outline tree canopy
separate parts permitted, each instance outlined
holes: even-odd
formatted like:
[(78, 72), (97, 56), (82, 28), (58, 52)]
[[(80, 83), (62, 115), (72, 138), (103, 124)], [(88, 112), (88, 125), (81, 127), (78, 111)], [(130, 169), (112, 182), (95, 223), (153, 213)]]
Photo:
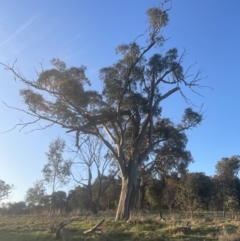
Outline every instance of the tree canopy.
[(222, 158), (216, 165), (216, 172), (218, 177), (224, 179), (233, 179), (238, 173), (240, 169), (240, 156), (236, 155), (229, 158)]
[(11, 194), (13, 187), (13, 185), (7, 184), (5, 181), (1, 180), (0, 181), (0, 201), (5, 198), (6, 198)]
[[(197, 126), (202, 120), (202, 115), (188, 107), (183, 113), (182, 122), (175, 124), (168, 118), (162, 117), (162, 102), (174, 94), (178, 92), (188, 101), (183, 89), (184, 86), (195, 92), (195, 88), (202, 87), (199, 83), (201, 79), (199, 71), (190, 79), (188, 74), (189, 68), (184, 72), (183, 61), (184, 53), (179, 55), (178, 51), (175, 47), (163, 53), (160, 49), (166, 40), (162, 35), (162, 30), (168, 23), (168, 9), (164, 10), (164, 6), (149, 8), (147, 12), (149, 26), (145, 33), (128, 44), (122, 44), (115, 48), (120, 60), (110, 66), (100, 69), (100, 78), (103, 84), (102, 92), (91, 90), (85, 85), (90, 85), (90, 81), (86, 75), (86, 66), (68, 68), (65, 62), (58, 59), (51, 60), (52, 68), (40, 72), (35, 80), (27, 80), (15, 67), (15, 63), (11, 66), (1, 63), (6, 69), (10, 71), (27, 87), (19, 91), (27, 107), (23, 112), (36, 119), (26, 123), (19, 123), (21, 129), (31, 124), (35, 124), (39, 121), (46, 121), (43, 129), (54, 125), (58, 125), (65, 129), (67, 133), (75, 133), (76, 139), (76, 146), (80, 147), (80, 136), (89, 135), (95, 136), (103, 142), (115, 159), (120, 171), (122, 182), (122, 187), (116, 219), (129, 219), (136, 193), (138, 171), (141, 164), (148, 159), (151, 154), (159, 159), (165, 153), (173, 152), (178, 153), (179, 158), (169, 158), (169, 162), (175, 163), (184, 159), (191, 159), (191, 154), (185, 151), (187, 141), (184, 131)], [(146, 44), (143, 46), (138, 43), (140, 37), (146, 37)], [(152, 54), (153, 49), (156, 53)]]

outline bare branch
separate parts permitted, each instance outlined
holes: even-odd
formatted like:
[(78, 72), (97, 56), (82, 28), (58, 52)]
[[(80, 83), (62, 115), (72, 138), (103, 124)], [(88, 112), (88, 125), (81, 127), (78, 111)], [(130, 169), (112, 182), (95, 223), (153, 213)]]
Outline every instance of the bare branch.
[(83, 232), (83, 234), (87, 234), (95, 231), (105, 220), (106, 219), (102, 219), (100, 222), (91, 228)]

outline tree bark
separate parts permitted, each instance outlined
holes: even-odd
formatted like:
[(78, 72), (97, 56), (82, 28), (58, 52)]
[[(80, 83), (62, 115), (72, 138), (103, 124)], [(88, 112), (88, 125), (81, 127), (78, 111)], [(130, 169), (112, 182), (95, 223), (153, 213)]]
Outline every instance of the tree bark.
[(122, 184), (119, 202), (117, 211), (116, 216), (116, 221), (121, 220), (128, 220), (131, 216), (131, 212), (133, 212), (134, 208), (136, 194), (137, 182), (137, 177), (138, 167), (139, 167), (138, 163), (132, 163), (134, 164), (128, 166), (127, 168), (127, 172), (123, 173), (122, 171)]
[(143, 180), (140, 181), (139, 189), (138, 206), (139, 210), (143, 210), (144, 206), (145, 197), (146, 191), (147, 181)]

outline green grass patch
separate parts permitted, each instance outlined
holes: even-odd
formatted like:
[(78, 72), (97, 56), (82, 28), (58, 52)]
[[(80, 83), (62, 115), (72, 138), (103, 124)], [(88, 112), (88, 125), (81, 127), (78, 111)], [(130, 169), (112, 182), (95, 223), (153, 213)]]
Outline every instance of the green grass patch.
[[(80, 241), (78, 240), (91, 241), (95, 240), (102, 241), (175, 241), (179, 240), (184, 241), (235, 241), (240, 240), (240, 221), (236, 220), (223, 219), (221, 216), (219, 218), (214, 216), (209, 213), (202, 213), (198, 215), (195, 214), (194, 219), (190, 219), (188, 214), (184, 213), (178, 213), (169, 215), (165, 212), (164, 217), (166, 218), (165, 223), (157, 219), (157, 215), (151, 214), (146, 215), (142, 214), (136, 215), (131, 221), (127, 222), (123, 221), (115, 222), (113, 216), (109, 216), (102, 212), (101, 215), (84, 217), (84, 216), (77, 217), (65, 227), (64, 232), (65, 241)], [(28, 216), (6, 217), (0, 217), (0, 240), (7, 241), (47, 241), (55, 240), (55, 234), (50, 232), (50, 228), (52, 223), (48, 216), (43, 216), (38, 218), (33, 216)], [(100, 227), (102, 235), (93, 233), (87, 234), (83, 234), (84, 231), (91, 228), (99, 222), (104, 217), (105, 221)], [(58, 216), (56, 222), (59, 223), (68, 219), (68, 218)], [(185, 225), (187, 221), (189, 224), (189, 229), (183, 230), (178, 227)]]

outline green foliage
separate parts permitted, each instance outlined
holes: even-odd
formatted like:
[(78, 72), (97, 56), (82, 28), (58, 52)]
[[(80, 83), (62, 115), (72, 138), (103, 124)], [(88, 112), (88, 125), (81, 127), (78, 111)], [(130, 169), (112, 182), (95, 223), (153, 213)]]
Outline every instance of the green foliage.
[(218, 176), (216, 176), (212, 179), (213, 185), (212, 202), (212, 206), (216, 209), (222, 209), (225, 213), (225, 211), (230, 210), (233, 212), (237, 210), (239, 208), (240, 192), (240, 182), (238, 178), (236, 177), (232, 179), (222, 179)]
[(176, 172), (180, 174), (184, 174), (189, 164), (193, 159), (190, 152), (186, 150), (187, 141), (187, 137), (184, 132), (180, 132), (178, 128), (174, 126), (174, 124), (168, 119), (161, 119), (156, 125), (153, 135), (162, 140), (166, 140), (162, 143), (161, 143), (159, 147), (154, 150), (156, 155), (155, 160), (155, 170), (160, 174), (165, 176), (173, 172)]
[(183, 210), (188, 210), (192, 212), (198, 210), (207, 209), (210, 201), (211, 193), (211, 181), (209, 177), (205, 176), (205, 174), (203, 173), (186, 173), (180, 180), (180, 181), (177, 192), (177, 197), (176, 195), (178, 206)]
[(68, 211), (71, 211), (79, 209), (82, 210), (90, 210), (91, 208), (91, 203), (89, 198), (89, 194), (87, 189), (86, 187), (82, 187), (78, 186), (74, 189), (69, 191), (69, 193), (67, 199)]
[(224, 179), (226, 180), (233, 179), (238, 173), (240, 169), (240, 156), (236, 155), (229, 158), (222, 158), (216, 165), (216, 170), (218, 178)]
[(13, 185), (11, 185), (4, 182), (6, 181), (0, 180), (0, 201), (5, 198), (7, 198), (10, 194), (13, 188)]
[(0, 214), (3, 215), (22, 215), (27, 214), (27, 207), (25, 202), (21, 201), (19, 202), (15, 202), (11, 203), (13, 202), (4, 203), (0, 209)]
[(65, 142), (59, 138), (55, 139), (57, 140), (51, 142), (49, 146), (49, 150), (46, 154), (48, 158), (48, 162), (44, 167), (42, 171), (43, 173), (45, 182), (51, 186), (52, 188), (52, 192), (54, 192), (60, 187), (63, 185), (67, 184), (69, 180), (70, 172), (71, 161), (65, 161), (62, 156), (65, 146)]
[[(16, 77), (27, 87), (19, 92), (28, 108), (25, 112), (37, 119), (31, 123), (40, 121), (49, 122), (41, 128), (47, 128), (57, 124), (69, 132), (74, 132), (76, 136), (76, 146), (80, 147), (81, 137), (90, 135), (96, 137), (102, 141), (111, 153), (117, 163), (121, 174), (122, 182), (131, 180), (131, 184), (122, 189), (123, 194), (119, 204), (118, 217), (128, 219), (134, 200), (130, 200), (135, 196), (132, 192), (136, 191), (136, 184), (138, 169), (151, 156), (157, 157), (156, 161), (162, 158), (161, 147), (165, 147), (165, 154), (174, 151), (173, 158), (167, 158), (165, 162), (169, 163), (168, 171), (178, 165), (183, 171), (191, 160), (191, 154), (185, 150), (186, 137), (183, 132), (194, 127), (202, 121), (202, 115), (189, 108), (185, 110), (182, 122), (178, 124), (173, 123), (161, 116), (162, 102), (178, 91), (187, 99), (181, 88), (186, 86), (191, 90), (199, 86), (199, 73), (192, 79), (188, 79), (189, 75), (185, 73), (182, 65), (183, 55), (179, 55), (176, 47), (164, 52), (160, 50), (152, 54), (151, 50), (155, 47), (160, 48), (166, 40), (162, 35), (162, 28), (168, 24), (168, 10), (164, 10), (164, 6), (151, 8), (147, 10), (149, 26), (145, 34), (141, 36), (146, 38), (146, 45), (140, 46), (138, 38), (128, 44), (122, 44), (118, 46), (116, 51), (120, 57), (117, 62), (100, 70), (100, 78), (103, 84), (102, 92), (92, 91), (85, 87), (91, 83), (85, 74), (86, 66), (67, 68), (65, 63), (57, 59), (51, 61), (53, 67), (47, 70), (42, 70), (35, 81), (28, 80), (11, 66), (4, 64), (5, 68), (13, 72)], [(60, 186), (65, 183), (69, 174), (69, 164), (62, 161), (61, 154), (64, 145), (59, 141), (51, 144), (48, 154), (49, 163), (45, 165), (43, 171), (45, 180), (52, 185), (53, 193), (56, 187), (56, 179)], [(30, 123), (19, 123), (24, 129)], [(56, 152), (58, 148), (60, 153)]]
[(39, 181), (35, 182), (33, 187), (28, 189), (26, 195), (25, 199), (27, 203), (32, 203), (30, 204), (36, 205), (41, 204), (41, 203), (43, 200), (43, 198), (46, 194), (46, 189), (44, 185), (43, 181)]
[(150, 207), (155, 207), (157, 206), (161, 208), (161, 207), (163, 196), (164, 182), (160, 180), (156, 179), (151, 179), (148, 183), (146, 191), (146, 198), (147, 202), (152, 206)]
[(229, 158), (222, 158), (216, 165), (216, 171), (217, 175), (213, 177), (214, 185), (214, 194), (213, 201), (215, 207), (220, 208), (225, 212), (227, 210), (231, 210), (232, 212), (236, 211), (239, 207), (240, 193), (240, 183), (238, 178), (237, 175), (239, 171), (240, 167), (240, 156), (236, 155)]
[(163, 202), (166, 207), (171, 211), (176, 207), (176, 194), (179, 181), (179, 179), (177, 175), (176, 176), (176, 172), (175, 174), (170, 175), (172, 176), (165, 177), (164, 182), (165, 180), (165, 186), (163, 192)]
[[(101, 191), (105, 190), (104, 191), (103, 193), (100, 197), (100, 210), (107, 210), (112, 209), (110, 210), (115, 210), (117, 207), (118, 202), (121, 189), (121, 180), (119, 179), (112, 178), (111, 174), (110, 176), (106, 176), (102, 177)], [(95, 200), (99, 197), (98, 194), (99, 183), (99, 179), (96, 179), (93, 184), (93, 196)]]
[(147, 16), (148, 14), (150, 24), (152, 28), (161, 28), (162, 26), (166, 26), (168, 22), (169, 21), (167, 12), (155, 7), (156, 8), (151, 8), (147, 10)]
[(54, 192), (51, 196), (51, 202), (54, 208), (58, 210), (61, 210), (61, 212), (64, 208), (66, 204), (67, 195), (66, 192), (62, 191), (56, 191), (58, 192)]

